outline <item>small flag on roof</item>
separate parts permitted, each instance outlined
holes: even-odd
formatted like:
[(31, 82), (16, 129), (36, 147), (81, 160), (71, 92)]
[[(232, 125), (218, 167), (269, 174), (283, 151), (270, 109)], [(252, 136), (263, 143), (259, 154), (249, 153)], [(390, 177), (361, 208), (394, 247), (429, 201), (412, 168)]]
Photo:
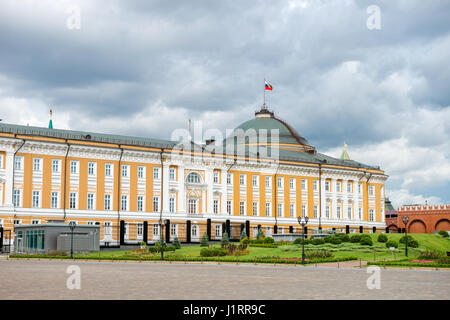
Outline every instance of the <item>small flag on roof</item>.
[(270, 84), (266, 81), (265, 82), (265, 90), (269, 90), (272, 91), (272, 85)]

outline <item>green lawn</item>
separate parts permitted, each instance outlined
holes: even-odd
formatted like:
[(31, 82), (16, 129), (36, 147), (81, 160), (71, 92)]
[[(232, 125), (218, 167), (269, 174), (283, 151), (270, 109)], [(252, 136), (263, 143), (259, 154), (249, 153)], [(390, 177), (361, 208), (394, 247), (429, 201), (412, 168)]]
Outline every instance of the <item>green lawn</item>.
[[(400, 245), (394, 252), (385, 247), (385, 243), (380, 243), (376, 241), (379, 234), (369, 234), (372, 238), (373, 242), (373, 246), (363, 246), (357, 243), (344, 243), (336, 245), (328, 244), (316, 246), (312, 245), (305, 245), (305, 250), (330, 250), (336, 258), (356, 257), (363, 260), (387, 260), (404, 258), (404, 246)], [(301, 258), (302, 250), (301, 245), (285, 245), (275, 248), (249, 247), (249, 254), (239, 257), (243, 260), (252, 260), (263, 257), (296, 258)], [(419, 241), (419, 248), (408, 248), (409, 258), (416, 258), (424, 249), (433, 250), (437, 250), (443, 252), (450, 251), (450, 240), (444, 238), (438, 235), (430, 234), (413, 234), (412, 236)], [(195, 257), (199, 257), (201, 248), (199, 245), (186, 245), (173, 252), (165, 252), (165, 256)], [(129, 250), (125, 251), (108, 251), (94, 252), (87, 254), (79, 254), (74, 256), (92, 257), (94, 259), (98, 257), (105, 258), (109, 257), (132, 256), (139, 257), (139, 254), (133, 253)], [(393, 240), (398, 241), (404, 234), (386, 234), (389, 240)], [(155, 253), (154, 256), (160, 256), (160, 253)], [(146, 252), (145, 256), (151, 255)], [(219, 246), (217, 243), (213, 246)]]

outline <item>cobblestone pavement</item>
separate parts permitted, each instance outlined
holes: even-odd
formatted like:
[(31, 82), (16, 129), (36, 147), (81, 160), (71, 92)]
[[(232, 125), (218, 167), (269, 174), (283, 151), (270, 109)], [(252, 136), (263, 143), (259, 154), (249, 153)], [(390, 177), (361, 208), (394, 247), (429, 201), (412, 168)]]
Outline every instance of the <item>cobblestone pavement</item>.
[[(450, 299), (450, 272), (430, 270), (381, 270), (381, 288), (369, 290), (367, 286), (367, 279), (371, 276), (366, 269), (337, 268), (332, 266), (313, 267), (234, 264), (196, 264), (117, 262), (71, 261), (0, 260), (0, 299), (176, 299), (230, 299), (235, 300), (252, 299)], [(69, 265), (78, 265), (81, 271), (81, 290), (67, 290), (66, 282), (69, 275), (66, 271)]]

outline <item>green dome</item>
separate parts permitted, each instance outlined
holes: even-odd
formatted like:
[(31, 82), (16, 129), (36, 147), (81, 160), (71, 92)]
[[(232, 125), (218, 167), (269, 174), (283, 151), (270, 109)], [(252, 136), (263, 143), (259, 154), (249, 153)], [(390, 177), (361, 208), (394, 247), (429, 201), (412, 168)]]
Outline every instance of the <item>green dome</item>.
[(259, 138), (260, 130), (267, 130), (268, 140), (270, 141), (271, 130), (278, 130), (279, 136), (279, 144), (285, 144), (304, 145), (308, 146), (308, 141), (304, 138), (299, 135), (292, 127), (282, 120), (274, 116), (274, 114), (266, 109), (262, 109), (261, 111), (255, 113), (255, 118), (245, 122), (239, 125), (232, 133), (227, 139), (227, 140), (234, 137), (239, 137), (242, 133), (241, 129), (245, 132), (248, 132), (248, 130), (254, 129), (258, 138), (258, 142), (260, 141)]

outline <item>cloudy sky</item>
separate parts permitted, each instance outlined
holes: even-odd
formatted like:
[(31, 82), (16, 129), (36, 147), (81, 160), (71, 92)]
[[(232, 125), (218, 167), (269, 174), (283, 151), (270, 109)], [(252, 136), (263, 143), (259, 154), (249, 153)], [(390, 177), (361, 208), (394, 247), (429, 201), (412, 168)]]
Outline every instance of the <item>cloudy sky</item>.
[[(251, 118), (262, 103), (264, 77), (268, 79), (275, 89), (266, 95), (269, 107), (281, 118), (286, 120), (319, 151), (334, 156), (339, 156), (345, 140), (351, 158), (364, 163), (381, 166), (390, 177), (387, 183), (387, 193), (396, 206), (409, 203), (450, 203), (450, 5), (449, 1), (391, 0), (353, 0), (233, 1), (217, 0), (106, 1), (2, 0), (0, 6), (0, 117), (6, 123), (48, 126), (48, 108), (53, 107), (54, 126), (59, 128), (169, 139), (174, 129), (187, 127), (189, 118), (203, 121), (203, 129), (230, 129)], [(373, 4), (380, 9), (380, 29), (370, 29), (374, 11), (368, 10)]]

